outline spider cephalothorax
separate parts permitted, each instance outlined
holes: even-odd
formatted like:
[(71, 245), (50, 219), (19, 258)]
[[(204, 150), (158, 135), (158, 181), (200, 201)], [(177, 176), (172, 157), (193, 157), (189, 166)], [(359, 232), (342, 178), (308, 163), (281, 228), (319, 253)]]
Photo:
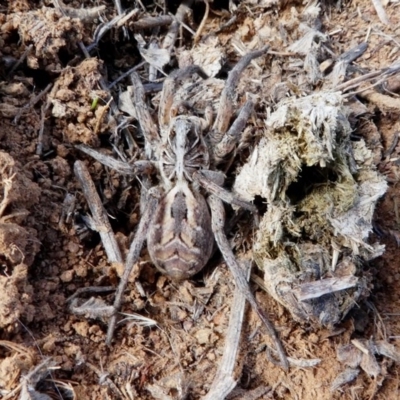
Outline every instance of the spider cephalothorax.
[(192, 181), (192, 176), (195, 171), (203, 169), (208, 169), (210, 165), (210, 160), (209, 151), (203, 136), (203, 131), (206, 126), (206, 122), (198, 117), (192, 117), (183, 115), (174, 118), (171, 122), (171, 128), (168, 133), (165, 142), (161, 145), (159, 159), (159, 169), (165, 186), (169, 187), (175, 182), (179, 182), (183, 180)]

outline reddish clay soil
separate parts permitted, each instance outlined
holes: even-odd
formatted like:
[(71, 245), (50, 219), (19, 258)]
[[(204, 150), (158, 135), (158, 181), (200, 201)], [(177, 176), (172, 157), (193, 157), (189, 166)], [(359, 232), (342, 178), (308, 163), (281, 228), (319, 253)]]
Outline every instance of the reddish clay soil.
[[(134, 117), (127, 125), (134, 137), (133, 144), (115, 140), (120, 122), (129, 115), (118, 107), (118, 99), (130, 83), (127, 77), (108, 90), (106, 86), (137, 64), (142, 81), (148, 84), (149, 62), (166, 72), (192, 63), (199, 64), (215, 79), (198, 97), (196, 107), (212, 104), (216, 108), (225, 78), (242, 54), (269, 43), (271, 50), (267, 57), (258, 59), (244, 72), (238, 87), (238, 109), (247, 94), (258, 103), (245, 132), (244, 145), (227, 170), (227, 188), (231, 187), (236, 174), (263, 133), (263, 121), (282, 97), (306, 95), (321, 89), (338, 56), (366, 40), (369, 48), (353, 62), (339, 83), (388, 67), (400, 58), (400, 7), (397, 0), (383, 3), (390, 25), (380, 21), (371, 0), (324, 2), (317, 11), (298, 1), (209, 1), (211, 9), (199, 30), (207, 8), (202, 1), (195, 2), (185, 23), (196, 35), (181, 27), (172, 48), (156, 54), (147, 52), (149, 43), (163, 45), (171, 21), (143, 29), (138, 22), (148, 17), (174, 16), (180, 1), (124, 1), (126, 9), (137, 7), (127, 20), (107, 31), (87, 58), (81, 48), (91, 44), (97, 28), (118, 15), (111, 0), (88, 1), (12, 0), (0, 2), (0, 397), (4, 399), (199, 399), (207, 394), (221, 358), (235, 283), (218, 251), (203, 270), (191, 280), (176, 284), (155, 270), (145, 247), (135, 267), (123, 299), (123, 313), (136, 313), (157, 322), (153, 327), (130, 319), (118, 325), (111, 347), (106, 346), (107, 320), (72, 313), (66, 300), (82, 287), (117, 286), (123, 266), (109, 263), (98, 234), (87, 227), (88, 206), (73, 172), (74, 161), (83, 159), (89, 170), (125, 256), (140, 216), (140, 179), (123, 176), (80, 152), (73, 146), (82, 143), (116, 156), (110, 143), (116, 143), (128, 159), (143, 158), (143, 141), (134, 135), (138, 128)], [(234, 376), (239, 381), (229, 399), (399, 399), (400, 352), (400, 260), (398, 256), (400, 239), (399, 182), (400, 82), (399, 73), (356, 96), (363, 111), (352, 128), (356, 138), (365, 140), (372, 153), (376, 167), (387, 179), (389, 189), (376, 206), (370, 240), (387, 246), (383, 255), (362, 266), (369, 279), (370, 296), (361, 302), (335, 327), (328, 328), (295, 321), (289, 312), (254, 282), (251, 288), (278, 332), (288, 356), (297, 360), (321, 360), (314, 366), (292, 366), (288, 372), (270, 362), (265, 347), (274, 345), (254, 312), (248, 306)], [(306, 54), (294, 55), (288, 47), (312, 27), (325, 34), (325, 59), (320, 61), (318, 80), (310, 82), (303, 64)], [(252, 255), (253, 230), (248, 213), (243, 215), (231, 231), (236, 256)], [(160, 84), (164, 77), (160, 72), (154, 85), (146, 85), (149, 106), (155, 114), (159, 103)], [(111, 305), (114, 292), (106, 292), (92, 295)], [(346, 382), (344, 373), (355, 375)], [(255, 265), (252, 273), (262, 277)], [(229, 218), (235, 213), (227, 206)], [(115, 103), (108, 101), (112, 93)]]

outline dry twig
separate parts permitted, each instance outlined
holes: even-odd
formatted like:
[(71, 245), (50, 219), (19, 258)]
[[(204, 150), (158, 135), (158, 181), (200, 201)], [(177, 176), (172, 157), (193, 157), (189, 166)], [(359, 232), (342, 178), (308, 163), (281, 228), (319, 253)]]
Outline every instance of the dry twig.
[(32, 108), (33, 107), (49, 92), (53, 85), (51, 82), (50, 84), (48, 84), (44, 90), (40, 92), (37, 96), (33, 97), (25, 106), (20, 109), (18, 113), (15, 117), (13, 121), (14, 124), (17, 124), (22, 116), (24, 112), (26, 112)]
[[(224, 352), (215, 377), (207, 394), (202, 400), (223, 400), (235, 387), (237, 383), (233, 376), (233, 372), (239, 347), (245, 307), (246, 301), (246, 297), (240, 288), (236, 287), (231, 308), (228, 330), (225, 339), (225, 343)], [(248, 260), (240, 264), (242, 264), (244, 274), (248, 281), (251, 270), (251, 264)]]
[(114, 234), (106, 213), (89, 173), (84, 163), (80, 161), (76, 161), (74, 165), (74, 172), (81, 185), (83, 192), (92, 214), (94, 225), (99, 233), (105, 250), (109, 261), (114, 262), (123, 263), (123, 259)]
[(390, 21), (383, 7), (381, 0), (371, 0), (379, 18), (382, 23), (386, 25), (390, 25)]

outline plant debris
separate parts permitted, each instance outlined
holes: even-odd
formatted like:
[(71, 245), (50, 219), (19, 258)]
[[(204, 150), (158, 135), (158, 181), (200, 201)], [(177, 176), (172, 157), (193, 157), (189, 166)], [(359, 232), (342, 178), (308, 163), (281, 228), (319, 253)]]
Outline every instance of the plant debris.
[(372, 161), (372, 153), (367, 148), (363, 139), (356, 142), (350, 140), (351, 128), (346, 116), (346, 111), (341, 93), (321, 92), (310, 96), (285, 100), (280, 103), (266, 121), (265, 135), (237, 176), (234, 187), (236, 192), (248, 201), (260, 196), (267, 201), (268, 208), (261, 221), (253, 247), (255, 260), (264, 273), (264, 279), (268, 292), (288, 309), (297, 320), (314, 322), (331, 327), (341, 321), (357, 301), (369, 295), (370, 276), (363, 275), (362, 264), (384, 253), (384, 246), (374, 243), (368, 243), (368, 237), (372, 230), (372, 218), (376, 202), (385, 193), (387, 186), (385, 179), (380, 175)]

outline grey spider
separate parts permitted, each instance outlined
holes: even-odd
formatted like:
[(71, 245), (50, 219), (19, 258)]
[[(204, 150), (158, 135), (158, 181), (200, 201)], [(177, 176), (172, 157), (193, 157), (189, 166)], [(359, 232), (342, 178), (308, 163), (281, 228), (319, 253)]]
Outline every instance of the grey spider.
[(198, 74), (203, 78), (207, 77), (200, 67), (194, 66), (175, 71), (165, 79), (161, 95), (158, 117), (158, 126), (154, 122), (146, 105), (144, 88), (137, 73), (131, 74), (133, 103), (135, 108), (136, 116), (145, 139), (145, 149), (147, 160), (138, 161), (130, 165), (102, 155), (86, 146), (80, 145), (76, 147), (109, 166), (125, 174), (136, 174), (157, 172), (161, 183), (146, 192), (147, 201), (125, 265), (125, 270), (116, 292), (113, 309), (113, 314), (110, 319), (107, 336), (107, 344), (111, 343), (116, 322), (117, 312), (120, 308), (123, 294), (133, 265), (138, 260), (141, 248), (146, 240), (151, 260), (160, 271), (175, 280), (188, 279), (202, 269), (209, 260), (215, 240), (238, 286), (262, 321), (277, 346), (281, 364), (284, 368), (288, 367), (287, 360), (281, 344), (272, 326), (251, 292), (246, 279), (234, 256), (224, 231), (225, 212), (222, 200), (257, 213), (255, 206), (240, 199), (222, 187), (224, 181), (223, 174), (217, 170), (217, 166), (237, 145), (253, 109), (253, 104), (250, 100), (245, 103), (234, 122), (230, 125), (234, 110), (235, 89), (241, 74), (253, 59), (267, 53), (268, 47), (245, 55), (230, 72), (221, 95), (219, 108), (214, 123), (212, 123), (212, 110), (206, 109), (204, 118), (191, 115), (175, 115), (177, 109), (174, 97), (177, 83), (185, 77), (194, 73)]

